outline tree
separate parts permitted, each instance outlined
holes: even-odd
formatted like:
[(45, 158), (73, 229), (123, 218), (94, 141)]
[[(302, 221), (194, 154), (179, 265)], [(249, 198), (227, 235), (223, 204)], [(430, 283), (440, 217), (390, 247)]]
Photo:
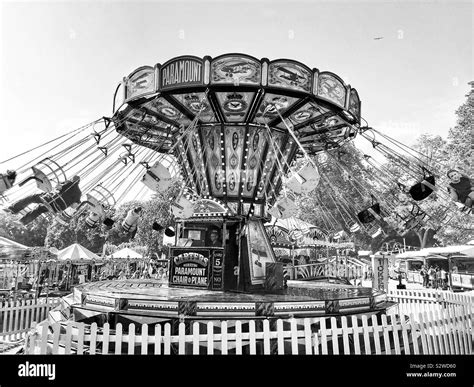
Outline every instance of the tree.
[(46, 240), (46, 245), (57, 248), (60, 250), (66, 248), (72, 244), (77, 243), (92, 251), (92, 252), (100, 254), (102, 251), (103, 245), (105, 242), (105, 235), (101, 227), (93, 228), (88, 227), (85, 222), (88, 212), (86, 211), (72, 218), (67, 225), (63, 225), (55, 220), (48, 229)]
[[(153, 229), (153, 223), (155, 222), (165, 228), (173, 224), (174, 220), (170, 208), (172, 200), (178, 193), (182, 183), (179, 179), (175, 179), (168, 190), (162, 193), (157, 193), (150, 200), (143, 202), (133, 201), (125, 203), (116, 209), (111, 210), (109, 217), (114, 220), (114, 227), (110, 230), (103, 229), (107, 243), (116, 246), (124, 246), (126, 245), (136, 247), (144, 247), (146, 250), (145, 254), (150, 256), (155, 253), (160, 254), (162, 250), (163, 236), (163, 230), (157, 231)], [(142, 213), (138, 221), (136, 235), (132, 238), (130, 234), (125, 233), (121, 227), (121, 225), (129, 210), (138, 207), (142, 207)]]
[(7, 238), (30, 247), (43, 246), (44, 244), (47, 233), (47, 229), (49, 225), (49, 221), (47, 218), (42, 216), (25, 226), (18, 220), (19, 216), (0, 211), (0, 235)]
[[(468, 175), (471, 179), (472, 184), (474, 183), (473, 168), (473, 140), (474, 114), (474, 82), (470, 82), (471, 88), (468, 94), (466, 102), (456, 110), (457, 120), (455, 127), (450, 129), (445, 148), (447, 156), (444, 172), (445, 175), (447, 170), (452, 168)], [(451, 215), (449, 221), (439, 229), (435, 236), (438, 241), (445, 245), (454, 244), (460, 244), (468, 241), (474, 239), (474, 215), (469, 215), (455, 210)]]

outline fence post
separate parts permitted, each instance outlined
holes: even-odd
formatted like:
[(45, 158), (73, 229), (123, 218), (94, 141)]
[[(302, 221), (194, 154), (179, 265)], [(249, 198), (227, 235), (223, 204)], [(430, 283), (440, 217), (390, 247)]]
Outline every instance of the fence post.
[(297, 355), (298, 353), (298, 335), (296, 319), (292, 317), (290, 320), (291, 337), (291, 341), (292, 355)]
[(263, 321), (263, 348), (264, 354), (271, 354), (270, 337), (270, 326), (269, 321), (270, 320), (266, 319), (264, 320)]
[(235, 325), (236, 345), (236, 353), (237, 355), (241, 355), (242, 353), (242, 322), (239, 320), (237, 320)]
[(91, 324), (90, 333), (90, 355), (95, 355), (96, 353), (97, 333), (97, 323), (95, 322)]
[(326, 322), (326, 318), (322, 317), (320, 321), (320, 328), (321, 344), (322, 348), (321, 349), (322, 354), (324, 355), (328, 354), (327, 337)]
[(144, 355), (148, 354), (148, 326), (147, 324), (143, 324), (141, 330), (141, 354)]
[(214, 354), (214, 325), (212, 321), (209, 321), (207, 325), (207, 336), (208, 340), (207, 345), (207, 353), (210, 354)]
[(335, 317), (331, 317), (330, 319), (331, 323), (332, 343), (332, 351), (334, 355), (339, 355), (339, 349), (338, 336), (338, 332), (337, 321)]
[(223, 355), (227, 355), (228, 353), (228, 325), (227, 321), (222, 321), (221, 326), (221, 354)]
[[(311, 355), (312, 353), (311, 334), (311, 326), (310, 319), (305, 317), (304, 322), (304, 326), (305, 346), (305, 354), (307, 355)], [(345, 318), (344, 315), (343, 318)]]
[(358, 355), (362, 354), (361, 353), (359, 335), (360, 328), (359, 330), (358, 320), (357, 317), (353, 315), (351, 318), (351, 322), (353, 335), (354, 347), (354, 354)]
[(284, 350), (284, 340), (283, 321), (280, 319), (278, 319), (276, 324), (277, 326), (277, 351), (279, 355), (283, 355), (285, 351)]
[(170, 323), (166, 323), (165, 326), (163, 338), (164, 342), (164, 353), (165, 355), (169, 355), (171, 350), (171, 327)]

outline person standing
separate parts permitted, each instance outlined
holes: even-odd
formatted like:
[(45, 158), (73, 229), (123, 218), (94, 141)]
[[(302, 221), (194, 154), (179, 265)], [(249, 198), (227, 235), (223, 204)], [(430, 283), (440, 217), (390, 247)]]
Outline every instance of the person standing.
[(436, 274), (435, 270), (433, 266), (430, 266), (429, 271), (428, 269), (429, 281), (429, 287), (434, 288), (435, 286)]
[(428, 278), (427, 274), (427, 270), (425, 266), (423, 264), (422, 268), (421, 266), (420, 275), (422, 279), (422, 283), (423, 287), (427, 287), (427, 278)]
[(443, 290), (446, 290), (447, 288), (447, 274), (446, 269), (445, 271), (444, 268), (440, 270), (441, 286)]

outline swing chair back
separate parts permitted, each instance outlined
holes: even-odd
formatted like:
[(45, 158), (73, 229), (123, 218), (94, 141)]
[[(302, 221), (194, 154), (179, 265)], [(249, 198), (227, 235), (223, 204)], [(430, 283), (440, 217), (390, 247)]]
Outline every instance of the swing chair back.
[(409, 189), (409, 193), (413, 200), (418, 201), (424, 200), (426, 198), (434, 191), (436, 190), (435, 183), (435, 176), (427, 176), (429, 177), (424, 177), (422, 181), (414, 185)]
[(46, 158), (35, 165), (31, 167), (34, 174), (18, 184), (22, 186), (30, 180), (35, 180), (38, 188), (44, 192), (49, 193), (53, 191), (56, 186), (66, 181), (67, 179), (66, 175), (63, 169), (54, 161), (49, 158)]
[(285, 219), (296, 215), (298, 208), (294, 201), (287, 197), (283, 197), (276, 201), (274, 205), (267, 212), (277, 219)]
[(151, 167), (147, 171), (143, 176), (141, 182), (146, 186), (153, 191), (158, 192), (164, 192), (170, 187), (172, 180), (171, 174), (167, 168), (159, 162), (157, 162)]
[(193, 215), (194, 211), (194, 204), (187, 198), (183, 196), (180, 197), (180, 198), (171, 204), (171, 210), (173, 214), (176, 218), (184, 219), (189, 218)]
[(290, 179), (287, 182), (285, 186), (294, 192), (300, 194), (306, 194), (311, 192), (318, 186), (320, 178), (319, 172), (316, 166), (314, 166), (309, 163), (304, 166), (298, 171), (293, 173)]

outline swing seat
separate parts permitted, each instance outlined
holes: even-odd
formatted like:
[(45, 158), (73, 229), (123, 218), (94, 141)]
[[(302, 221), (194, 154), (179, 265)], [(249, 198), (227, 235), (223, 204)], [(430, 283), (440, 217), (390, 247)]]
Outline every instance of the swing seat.
[(100, 214), (91, 211), (85, 220), (86, 225), (90, 228), (95, 228), (97, 227), (101, 220), (101, 218)]
[(365, 224), (371, 222), (380, 217), (381, 210), (380, 205), (379, 203), (375, 203), (370, 207), (358, 213), (357, 216), (360, 222)]
[(350, 231), (350, 232), (354, 233), (360, 230), (361, 228), (359, 224), (355, 223), (356, 224), (351, 225), (349, 229)]
[(279, 200), (273, 205), (271, 209), (268, 210), (268, 213), (272, 215), (273, 217), (281, 219), (285, 219), (296, 215), (298, 209), (295, 202), (290, 199), (286, 197)]
[(175, 232), (173, 227), (167, 227), (165, 230), (164, 234), (168, 237), (173, 237), (175, 236)]
[(378, 225), (374, 225), (366, 229), (367, 234), (371, 236), (373, 238), (375, 238), (381, 234), (384, 233), (383, 229)]
[(307, 164), (298, 171), (294, 173), (292, 177), (286, 182), (286, 187), (296, 193), (301, 194), (306, 194), (312, 191), (318, 186), (320, 178), (319, 172), (317, 168), (311, 164)]
[(95, 187), (86, 195), (92, 211), (100, 212), (105, 207), (111, 207), (115, 206), (116, 202), (112, 193), (106, 188), (99, 184)]
[(105, 218), (103, 222), (104, 225), (109, 229), (111, 229), (113, 226), (115, 222), (111, 219), (109, 218)]
[(55, 218), (60, 224), (64, 225), (68, 225), (76, 213), (76, 209), (70, 207), (65, 210), (59, 213)]
[(91, 212), (95, 213), (99, 215), (99, 217), (104, 218), (105, 216), (105, 211), (101, 202), (94, 197), (89, 193), (86, 195), (87, 201), (87, 203)]
[[(47, 193), (51, 193), (56, 186), (67, 180), (67, 178), (63, 169), (56, 162), (49, 158), (44, 159), (31, 168), (34, 174), (18, 184), (22, 186), (27, 182), (31, 180), (35, 180), (38, 188), (43, 191)], [(46, 174), (45, 171), (49, 171)]]
[(19, 186), (22, 186), (26, 183), (31, 180), (35, 180), (36, 182), (37, 187), (41, 190), (47, 193), (49, 193), (53, 191), (53, 187), (51, 182), (45, 173), (38, 169), (34, 167), (32, 167), (33, 172), (33, 176), (31, 176), (19, 183)]
[(189, 218), (193, 215), (194, 211), (194, 204), (188, 199), (184, 197), (180, 197), (179, 200), (175, 201), (176, 202), (171, 203), (171, 208), (172, 212), (176, 218), (179, 218), (184, 219)]
[(132, 209), (130, 210), (129, 210), (126, 217), (122, 223), (122, 229), (127, 233), (132, 233), (132, 234), (136, 233), (137, 229), (138, 220), (141, 214), (134, 211), (136, 210)]
[(172, 179), (171, 175), (168, 169), (161, 164), (162, 163), (156, 162), (153, 167), (149, 168), (142, 178), (142, 183), (146, 185), (150, 190), (157, 192), (163, 192), (167, 190), (171, 185)]
[(412, 198), (416, 201), (420, 201), (426, 198), (436, 189), (435, 184), (435, 176), (428, 176), (422, 181), (414, 185), (409, 189), (409, 193)]
[(164, 229), (164, 227), (162, 225), (155, 221), (152, 225), (152, 229), (156, 231), (160, 231)]

